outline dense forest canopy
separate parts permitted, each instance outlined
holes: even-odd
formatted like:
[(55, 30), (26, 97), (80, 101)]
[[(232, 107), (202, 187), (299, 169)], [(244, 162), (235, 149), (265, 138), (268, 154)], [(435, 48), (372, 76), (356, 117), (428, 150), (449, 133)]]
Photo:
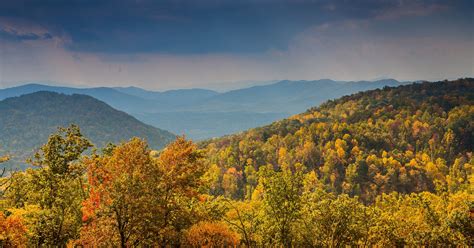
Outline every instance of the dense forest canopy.
[(38, 168), (14, 173), (1, 181), (2, 196), (0, 203), (0, 238), (2, 246), (58, 246), (117, 247), (155, 246), (212, 247), (234, 246), (251, 247), (273, 246), (284, 247), (407, 246), (474, 246), (474, 220), (473, 169), (474, 79), (461, 79), (454, 81), (428, 82), (364, 92), (327, 102), (306, 112), (261, 128), (253, 129), (243, 133), (195, 144), (180, 137), (161, 151), (152, 151), (145, 141), (135, 138), (128, 142), (108, 146), (87, 156), (82, 153), (93, 145), (81, 133), (77, 126), (59, 129), (30, 161)]
[[(230, 196), (236, 199), (248, 199), (257, 185), (257, 181), (247, 179), (253, 177), (252, 173), (258, 171), (260, 167), (270, 165), (273, 169), (280, 170), (284, 165), (294, 171), (297, 164), (304, 167), (304, 171), (314, 173), (318, 180), (327, 191), (361, 197), (364, 202), (373, 202), (378, 195), (394, 191), (402, 193), (429, 191), (453, 191), (467, 182), (474, 148), (474, 79), (462, 79), (451, 82), (422, 83), (370, 91), (347, 96), (334, 101), (329, 101), (306, 112), (261, 128), (257, 128), (240, 134), (212, 140), (201, 145), (208, 153), (210, 166), (222, 172), (215, 177), (214, 193)], [(229, 186), (226, 178), (231, 178), (238, 185)]]

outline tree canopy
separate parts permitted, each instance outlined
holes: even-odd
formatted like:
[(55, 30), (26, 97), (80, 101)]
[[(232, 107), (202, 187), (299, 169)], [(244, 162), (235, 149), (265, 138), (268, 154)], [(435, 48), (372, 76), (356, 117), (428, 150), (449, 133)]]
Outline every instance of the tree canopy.
[(75, 125), (58, 130), (29, 162), (37, 167), (4, 175), (1, 185), (0, 212), (0, 247), (48, 246), (127, 247), (157, 246), (164, 247), (270, 247), (425, 246), (474, 246), (473, 141), (474, 109), (474, 79), (462, 79), (450, 82), (422, 83), (360, 93), (325, 103), (304, 113), (268, 126), (198, 144), (180, 137), (160, 151), (151, 150), (146, 141), (138, 138), (85, 153), (92, 145)]

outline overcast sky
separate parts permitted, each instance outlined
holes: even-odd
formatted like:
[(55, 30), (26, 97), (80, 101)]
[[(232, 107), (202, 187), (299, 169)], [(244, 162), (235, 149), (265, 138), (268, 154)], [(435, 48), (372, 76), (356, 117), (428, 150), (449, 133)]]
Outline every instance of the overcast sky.
[(0, 88), (30, 82), (47, 82), (55, 84), (82, 86), (136, 86), (152, 89), (168, 89), (198, 87), (215, 87), (235, 84), (239, 82), (276, 80), (280, 79), (305, 80), (328, 78), (339, 80), (357, 80), (381, 78), (394, 78), (400, 80), (435, 80), (474, 76), (474, 0), (427, 1), (405, 0), (362, 1), (248, 0), (159, 1), (143, 0), (7, 0), (0, 2)]

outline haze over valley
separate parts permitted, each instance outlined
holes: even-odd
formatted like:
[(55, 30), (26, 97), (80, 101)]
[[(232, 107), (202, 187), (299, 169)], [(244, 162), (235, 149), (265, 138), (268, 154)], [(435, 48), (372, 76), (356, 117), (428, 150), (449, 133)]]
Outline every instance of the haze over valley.
[(341, 96), (371, 89), (402, 85), (404, 83), (391, 79), (372, 81), (336, 81), (325, 79), (312, 81), (293, 81), (285, 80), (270, 84), (221, 92), (204, 89), (191, 89), (173, 90), (160, 92), (150, 91), (135, 87), (113, 87), (79, 88), (52, 86), (37, 84), (27, 84), (10, 88), (0, 89), (0, 100), (10, 97), (41, 91), (48, 91), (69, 94), (82, 94), (91, 96), (100, 100), (119, 110), (124, 111), (147, 124), (164, 129), (179, 135), (184, 135), (194, 140), (201, 140), (239, 132), (251, 128), (265, 125), (277, 120), (302, 112), (327, 100), (334, 99)]

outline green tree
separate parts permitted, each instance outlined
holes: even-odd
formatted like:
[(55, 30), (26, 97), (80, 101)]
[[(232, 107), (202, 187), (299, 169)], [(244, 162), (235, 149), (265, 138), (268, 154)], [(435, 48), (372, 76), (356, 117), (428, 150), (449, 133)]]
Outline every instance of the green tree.
[(313, 247), (342, 247), (362, 245), (365, 244), (365, 239), (371, 219), (369, 213), (363, 205), (359, 202), (357, 198), (351, 198), (346, 195), (342, 195), (338, 196), (320, 191), (306, 192), (303, 197), (303, 205), (301, 211), (301, 216), (297, 230), (299, 237), (300, 246)]
[(293, 224), (299, 217), (301, 205), (301, 196), (303, 185), (303, 169), (301, 165), (297, 164), (294, 171), (284, 167), (279, 171), (275, 171), (269, 166), (261, 168), (261, 182), (263, 186), (263, 210), (264, 208), (263, 230), (266, 241), (269, 245), (281, 245), (285, 247), (292, 247), (294, 240), (294, 229)]
[(23, 207), (30, 205), (38, 205), (38, 210), (27, 214), (27, 220), (30, 224), (30, 244), (37, 246), (65, 246), (69, 240), (78, 238), (81, 224), (81, 203), (85, 196), (83, 190), (83, 168), (79, 162), (82, 153), (93, 145), (81, 135), (79, 127), (72, 125), (66, 128), (59, 128), (58, 132), (50, 136), (47, 143), (43, 145), (30, 161), (34, 165), (40, 168), (36, 170), (29, 169), (25, 172), (18, 172), (11, 177), (12, 181), (6, 193), (6, 197), (12, 206)]

